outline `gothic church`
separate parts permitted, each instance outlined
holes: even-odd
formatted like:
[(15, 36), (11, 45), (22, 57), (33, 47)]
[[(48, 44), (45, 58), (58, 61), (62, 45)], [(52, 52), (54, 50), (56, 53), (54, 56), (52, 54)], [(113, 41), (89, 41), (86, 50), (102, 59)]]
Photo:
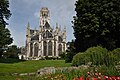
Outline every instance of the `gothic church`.
[(66, 29), (65, 27), (62, 31), (56, 22), (56, 27), (54, 30), (50, 25), (50, 13), (48, 9), (49, 8), (43, 7), (40, 11), (40, 25), (39, 30), (33, 29), (35, 30), (31, 29), (30, 30), (30, 26), (28, 22), (26, 33), (26, 59), (39, 59), (39, 58), (48, 56), (49, 57), (59, 57), (59, 55), (63, 53), (64, 51), (65, 53), (66, 47)]

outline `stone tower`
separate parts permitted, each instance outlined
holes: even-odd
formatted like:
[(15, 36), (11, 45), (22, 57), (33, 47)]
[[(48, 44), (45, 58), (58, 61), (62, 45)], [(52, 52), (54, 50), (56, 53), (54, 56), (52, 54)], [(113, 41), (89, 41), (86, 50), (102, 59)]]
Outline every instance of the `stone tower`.
[(43, 27), (47, 21), (50, 25), (50, 14), (48, 8), (44, 7), (43, 7), (40, 12), (40, 26)]

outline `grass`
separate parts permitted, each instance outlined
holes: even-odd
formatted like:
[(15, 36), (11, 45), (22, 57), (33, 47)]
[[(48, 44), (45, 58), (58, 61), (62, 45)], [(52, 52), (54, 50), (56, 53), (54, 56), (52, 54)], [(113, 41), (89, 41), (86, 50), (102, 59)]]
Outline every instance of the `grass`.
[(0, 59), (0, 80), (16, 80), (16, 78), (19, 78), (23, 80), (30, 80), (28, 79), (33, 80), (33, 76), (29, 77), (31, 76), (27, 77), (29, 76), (14, 76), (10, 74), (15, 73), (26, 73), (35, 72), (39, 69), (45, 67), (67, 67), (72, 65), (69, 63), (65, 63), (65, 61), (63, 60), (36, 60), (22, 61), (17, 60), (13, 59), (12, 60), (10, 59), (4, 60)]
[(72, 65), (69, 63), (65, 63), (65, 61), (63, 60), (40, 60), (34, 61), (36, 60), (29, 60), (31, 61), (26, 61), (15, 63), (0, 63), (0, 74), (3, 73), (24, 73), (35, 72), (39, 69), (45, 67), (66, 67)]

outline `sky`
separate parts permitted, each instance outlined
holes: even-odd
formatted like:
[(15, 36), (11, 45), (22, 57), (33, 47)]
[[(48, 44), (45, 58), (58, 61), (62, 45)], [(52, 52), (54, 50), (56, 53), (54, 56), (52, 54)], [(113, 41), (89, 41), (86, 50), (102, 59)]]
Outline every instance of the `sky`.
[(73, 38), (74, 40), (73, 30), (72, 26), (74, 25), (70, 22), (73, 21), (73, 16), (75, 16), (75, 5), (74, 5), (76, 1), (77, 0), (9, 0), (10, 2), (10, 10), (12, 14), (10, 18), (7, 22), (9, 23), (8, 27), (14, 40), (13, 43), (13, 44), (18, 46), (20, 47), (25, 46), (26, 34), (26, 29), (28, 22), (30, 23), (30, 27), (31, 29), (35, 29), (35, 28), (39, 29), (39, 24), (40, 26), (39, 20), (40, 22), (40, 16), (39, 16), (41, 8), (44, 7), (48, 7), (48, 8), (50, 12), (50, 25), (52, 28), (56, 26), (56, 24), (57, 22), (60, 27), (61, 25), (61, 28), (65, 28), (63, 27), (66, 26), (67, 34), (67, 40), (66, 40), (67, 42), (72, 40)]

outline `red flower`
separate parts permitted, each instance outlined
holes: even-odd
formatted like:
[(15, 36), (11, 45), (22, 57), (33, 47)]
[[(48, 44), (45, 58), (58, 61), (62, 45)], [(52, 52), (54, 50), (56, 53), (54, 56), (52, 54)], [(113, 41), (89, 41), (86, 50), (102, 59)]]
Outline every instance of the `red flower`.
[(109, 76), (107, 80), (112, 80), (111, 76), (110, 78)]
[(87, 76), (86, 80), (90, 80), (89, 76), (88, 78)]
[(82, 77), (80, 77), (79, 80), (84, 80), (84, 78)]
[(116, 80), (116, 77), (115, 76), (111, 76), (112, 80)]

